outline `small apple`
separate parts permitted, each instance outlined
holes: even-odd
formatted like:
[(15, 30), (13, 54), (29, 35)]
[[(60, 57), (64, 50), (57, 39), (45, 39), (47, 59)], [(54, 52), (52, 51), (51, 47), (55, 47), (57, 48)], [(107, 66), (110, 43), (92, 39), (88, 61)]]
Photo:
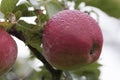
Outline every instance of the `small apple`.
[(47, 23), (44, 29), (43, 34), (43, 55), (50, 64), (57, 69), (66, 70), (72, 70), (80, 68), (84, 66), (92, 63), (96, 61), (99, 57), (101, 53), (103, 41), (103, 38), (101, 30), (97, 22), (91, 17), (87, 14), (79, 11), (77, 10), (64, 10), (62, 11), (61, 11), (52, 17)]
[(10, 70), (11, 66), (12, 67), (16, 60), (17, 54), (17, 47), (16, 43), (10, 35), (0, 27), (0, 75), (4, 74), (5, 73), (9, 70)]

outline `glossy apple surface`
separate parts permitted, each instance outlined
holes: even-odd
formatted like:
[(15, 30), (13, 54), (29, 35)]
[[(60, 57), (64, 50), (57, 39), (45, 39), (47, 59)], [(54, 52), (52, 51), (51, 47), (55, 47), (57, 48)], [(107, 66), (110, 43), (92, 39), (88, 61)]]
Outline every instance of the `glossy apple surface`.
[(0, 75), (1, 75), (5, 73), (9, 70), (10, 70), (11, 66), (12, 67), (16, 60), (17, 54), (17, 47), (16, 43), (10, 35), (1, 28), (0, 29)]
[(43, 55), (50, 64), (57, 69), (66, 70), (72, 70), (77, 69), (84, 66), (92, 63), (96, 61), (99, 57), (101, 53), (103, 41), (103, 38), (101, 30), (97, 22), (91, 17), (87, 14), (79, 11), (77, 10), (65, 10), (63, 11), (62, 11), (53, 16), (47, 23), (44, 29), (43, 34)]

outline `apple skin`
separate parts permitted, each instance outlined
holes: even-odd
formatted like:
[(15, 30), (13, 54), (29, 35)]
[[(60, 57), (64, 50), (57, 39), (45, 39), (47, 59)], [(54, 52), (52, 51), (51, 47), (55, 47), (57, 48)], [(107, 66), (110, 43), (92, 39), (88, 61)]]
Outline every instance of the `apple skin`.
[(14, 63), (15, 63), (17, 55), (17, 50), (18, 52), (16, 42), (14, 40), (9, 34), (0, 27), (0, 76), (4, 74), (5, 73), (10, 70)]
[(103, 40), (102, 32), (97, 22), (91, 17), (87, 14), (79, 11), (77, 10), (65, 10), (61, 11), (55, 15), (49, 20), (48, 21), (44, 29), (43, 34), (43, 55), (50, 64), (57, 69), (64, 70), (73, 70), (78, 69), (86, 65), (88, 65), (96, 61), (99, 57), (101, 53), (102, 48)]

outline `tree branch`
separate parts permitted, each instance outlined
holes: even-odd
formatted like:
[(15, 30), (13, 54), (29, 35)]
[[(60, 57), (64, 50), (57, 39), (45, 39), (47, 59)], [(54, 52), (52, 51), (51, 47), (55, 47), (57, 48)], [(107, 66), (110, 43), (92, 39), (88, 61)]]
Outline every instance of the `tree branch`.
[[(51, 73), (52, 79), (53, 80), (60, 80), (62, 74), (62, 70), (55, 70), (46, 60), (42, 55), (42, 53), (41, 53), (35, 48), (28, 44), (27, 46), (29, 47), (29, 48), (38, 59), (43, 62), (44, 65), (47, 70)], [(18, 32), (14, 26), (13, 28), (11, 28), (8, 32), (11, 34), (24, 42), (25, 42), (25, 38), (22, 32), (19, 31)]]

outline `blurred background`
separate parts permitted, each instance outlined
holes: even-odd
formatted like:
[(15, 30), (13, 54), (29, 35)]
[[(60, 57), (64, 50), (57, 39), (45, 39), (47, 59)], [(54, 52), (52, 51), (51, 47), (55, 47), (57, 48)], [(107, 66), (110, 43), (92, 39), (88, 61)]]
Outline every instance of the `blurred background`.
[[(99, 1), (101, 5), (102, 6), (106, 7), (110, 7), (111, 8), (108, 12), (107, 10), (102, 8), (98, 6), (98, 9), (96, 6), (97, 6), (97, 2), (95, 8), (94, 6), (93, 8), (92, 3), (90, 5), (86, 5), (86, 4), (88, 2), (92, 2), (93, 0), (86, 0), (87, 2), (85, 3), (84, 0), (78, 5), (80, 6), (79, 7), (80, 11), (86, 12), (86, 11), (90, 13), (90, 14), (99, 24), (101, 28), (103, 33), (104, 41), (102, 52), (102, 53), (98, 61), (97, 65), (91, 66), (97, 68), (97, 70), (95, 69), (90, 68), (87, 70), (93, 70), (94, 73), (98, 75), (99, 79), (100, 80), (120, 80), (119, 74), (120, 74), (120, 37), (120, 21), (119, 16), (120, 18), (120, 12), (119, 14), (120, 6), (117, 5), (119, 4), (120, 5), (120, 1), (118, 0), (101, 0), (102, 1), (101, 3), (100, 0), (97, 0), (95, 1)], [(15, 41), (16, 40), (18, 47), (18, 55), (16, 63), (11, 71), (5, 75), (1, 77), (1, 80), (4, 79), (2, 80), (48, 80), (46, 79), (41, 79), (44, 77), (48, 77), (48, 79), (50, 75), (49, 75), (47, 70), (44, 69), (42, 62), (41, 62), (37, 59), (32, 56), (32, 58), (30, 52), (27, 46), (21, 41), (14, 37)], [(74, 78), (73, 80), (98, 80), (96, 79), (86, 79), (86, 77), (82, 74), (82, 77), (80, 74), (82, 73), (80, 73), (74, 72), (70, 72)], [(22, 17), (21, 20), (23, 20), (29, 23), (35, 24), (35, 21), (36, 17)], [(74, 9), (75, 4), (74, 1), (70, 0), (66, 1), (66, 3), (71, 10)], [(36, 8), (37, 7), (38, 3), (36, 2), (41, 0), (30, 0)], [(108, 4), (105, 5), (103, 4), (107, 2), (105, 1), (111, 2), (109, 1), (117, 2), (117, 4), (116, 5), (112, 5), (108, 3)], [(26, 0), (19, 0), (19, 4)], [(75, 76), (75, 75), (79, 75), (81, 76), (79, 78)], [(2, 13), (1, 15), (1, 21), (2, 19)], [(119, 9), (118, 12), (115, 10)], [(29, 78), (27, 78), (31, 76), (33, 77)], [(39, 79), (37, 78), (35, 78), (37, 77), (39, 76), (39, 77)], [(109, 11), (112, 11), (111, 14)], [(39, 75), (43, 75), (45, 76), (40, 76)], [(117, 8), (113, 8), (114, 6)], [(6, 79), (3, 77), (7, 77)], [(112, 12), (113, 12), (115, 13), (112, 14)], [(31, 9), (33, 8), (28, 8)], [(113, 6), (111, 7), (109, 6)]]

